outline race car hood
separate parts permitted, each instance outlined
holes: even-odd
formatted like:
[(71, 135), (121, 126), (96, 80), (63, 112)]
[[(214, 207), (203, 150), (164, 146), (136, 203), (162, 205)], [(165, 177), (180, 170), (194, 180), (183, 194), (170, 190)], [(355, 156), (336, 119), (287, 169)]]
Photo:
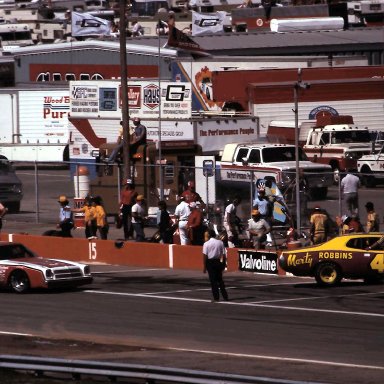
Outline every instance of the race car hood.
[(50, 259), (39, 257), (31, 257), (33, 258), (29, 258), (13, 259), (5, 262), (9, 265), (22, 265), (30, 267), (36, 267), (36, 266), (48, 268), (69, 267), (77, 264), (66, 261), (60, 260)]

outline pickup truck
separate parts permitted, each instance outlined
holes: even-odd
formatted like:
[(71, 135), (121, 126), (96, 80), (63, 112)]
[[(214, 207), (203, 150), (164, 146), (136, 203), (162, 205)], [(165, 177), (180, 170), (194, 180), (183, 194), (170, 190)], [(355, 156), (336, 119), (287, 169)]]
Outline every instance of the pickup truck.
[[(362, 156), (370, 153), (372, 149), (372, 134), (368, 128), (361, 128), (354, 125), (352, 116), (344, 116), (330, 117), (314, 120), (303, 121), (299, 125), (299, 143), (310, 160), (314, 162), (330, 165), (333, 171), (335, 184), (339, 181), (339, 174), (348, 170), (357, 170), (357, 160)], [(294, 143), (295, 131), (295, 127), (294, 122), (288, 121), (271, 121), (269, 125), (267, 134), (270, 139), (274, 139), (279, 142)]]
[[(227, 183), (231, 183), (234, 187), (240, 183), (248, 183), (253, 180), (269, 178), (277, 183), (276, 184), (283, 192), (296, 181), (296, 169), (295, 146), (287, 144), (253, 143), (245, 143), (243, 144), (229, 144), (225, 145), (220, 162), (216, 163), (218, 173), (217, 178), (219, 182)], [(326, 197), (328, 188), (333, 183), (332, 170), (329, 165), (319, 164), (309, 161), (302, 148), (299, 148), (299, 167), (306, 181), (312, 197), (321, 199)]]
[(368, 128), (360, 128), (345, 124), (339, 125), (328, 125), (322, 128), (315, 128), (308, 133), (308, 137), (303, 149), (310, 160), (318, 163), (327, 164), (331, 166), (334, 173), (334, 183), (338, 182), (340, 172), (345, 172), (349, 170), (357, 171), (357, 162), (359, 158), (370, 153), (372, 149), (371, 135)]
[(22, 188), (22, 184), (19, 178), (18, 178), (12, 165), (6, 157), (0, 154), (0, 202), (12, 212), (19, 212), (20, 208), (20, 204), (23, 196)]
[(378, 151), (373, 151), (371, 154), (362, 156), (357, 162), (357, 168), (362, 182), (366, 187), (370, 188), (374, 187), (378, 184), (384, 184), (384, 142), (382, 142), (382, 148)]

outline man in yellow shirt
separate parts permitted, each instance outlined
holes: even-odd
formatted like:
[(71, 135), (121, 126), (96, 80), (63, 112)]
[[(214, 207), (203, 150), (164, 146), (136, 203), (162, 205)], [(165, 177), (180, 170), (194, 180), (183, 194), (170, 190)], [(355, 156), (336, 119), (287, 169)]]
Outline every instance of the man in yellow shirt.
[(319, 206), (316, 206), (310, 218), (311, 229), (310, 234), (311, 232), (311, 239), (313, 244), (318, 244), (326, 241), (328, 234), (328, 217), (324, 214)]
[(367, 213), (367, 218), (366, 231), (367, 233), (374, 232), (379, 232), (379, 227), (380, 223), (378, 214), (375, 212), (373, 203), (369, 201), (365, 205), (365, 206)]

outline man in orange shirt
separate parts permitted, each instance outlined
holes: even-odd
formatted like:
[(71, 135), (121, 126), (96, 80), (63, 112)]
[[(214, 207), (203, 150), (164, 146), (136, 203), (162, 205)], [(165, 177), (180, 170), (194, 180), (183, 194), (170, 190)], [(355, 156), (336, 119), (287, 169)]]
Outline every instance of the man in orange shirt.
[(188, 234), (192, 245), (204, 245), (204, 233), (203, 218), (203, 214), (201, 210), (197, 206), (195, 202), (191, 202), (189, 205), (191, 212), (188, 218), (187, 226), (188, 228)]
[(124, 239), (127, 240), (131, 237), (133, 237), (133, 231), (131, 211), (132, 207), (135, 202), (138, 193), (135, 191), (133, 183), (131, 179), (128, 179), (121, 193), (120, 200), (120, 215), (122, 220), (124, 235)]

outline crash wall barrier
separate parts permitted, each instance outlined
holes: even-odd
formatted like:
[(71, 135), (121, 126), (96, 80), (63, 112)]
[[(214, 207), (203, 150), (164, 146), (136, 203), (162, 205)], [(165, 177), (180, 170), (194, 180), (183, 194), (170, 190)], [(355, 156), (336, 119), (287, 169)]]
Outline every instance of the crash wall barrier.
[[(0, 240), (21, 243), (42, 257), (54, 258), (89, 263), (97, 263), (115, 265), (122, 265), (142, 267), (163, 268), (186, 270), (203, 270), (203, 265), (202, 246), (177, 245), (177, 244), (140, 243), (109, 240), (53, 237), (45, 236), (38, 236), (26, 234), (12, 234), (0, 233)], [(227, 271), (238, 271), (238, 249), (234, 248), (227, 248)], [(280, 269), (278, 274), (285, 274)]]

